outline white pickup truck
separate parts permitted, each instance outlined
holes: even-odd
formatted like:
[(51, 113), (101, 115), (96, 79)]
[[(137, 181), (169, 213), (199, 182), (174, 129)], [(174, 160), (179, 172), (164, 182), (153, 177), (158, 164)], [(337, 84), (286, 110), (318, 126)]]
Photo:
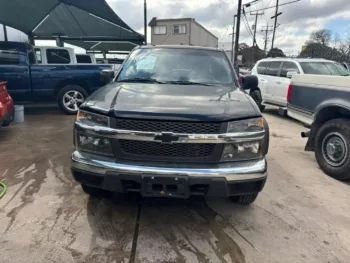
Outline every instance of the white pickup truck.
[[(38, 64), (48, 65), (53, 64), (81, 65), (92, 64), (97, 64), (95, 56), (92, 54), (76, 54), (73, 48), (66, 47), (44, 46), (35, 46), (34, 48)], [(109, 64), (115, 72), (120, 68), (120, 64)]]
[(308, 127), (310, 127), (310, 131), (302, 132), (302, 137), (308, 137), (308, 141), (305, 148), (306, 151), (314, 151), (317, 162), (323, 171), (328, 175), (340, 180), (350, 180), (350, 77), (343, 76), (305, 75), (293, 75), (291, 81), (288, 91), (287, 99), (288, 103), (287, 110), (289, 116), (302, 122)]
[(44, 46), (35, 46), (34, 48), (38, 64), (45, 64), (43, 65), (52, 64), (63, 64), (74, 65), (78, 64), (77, 61), (76, 55), (73, 48), (64, 47)]

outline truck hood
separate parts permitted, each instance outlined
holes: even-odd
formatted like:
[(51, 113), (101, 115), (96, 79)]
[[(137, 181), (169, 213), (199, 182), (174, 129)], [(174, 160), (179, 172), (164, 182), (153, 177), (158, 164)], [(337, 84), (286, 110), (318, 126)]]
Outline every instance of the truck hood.
[(233, 91), (230, 86), (213, 86), (191, 85), (158, 84), (138, 83), (111, 83), (101, 88), (96, 92), (82, 105), (81, 109), (89, 110), (99, 113), (107, 114), (114, 117), (131, 118), (169, 119), (199, 121), (227, 121), (227, 120), (261, 116), (260, 112), (257, 108), (253, 100), (245, 93), (236, 87)]

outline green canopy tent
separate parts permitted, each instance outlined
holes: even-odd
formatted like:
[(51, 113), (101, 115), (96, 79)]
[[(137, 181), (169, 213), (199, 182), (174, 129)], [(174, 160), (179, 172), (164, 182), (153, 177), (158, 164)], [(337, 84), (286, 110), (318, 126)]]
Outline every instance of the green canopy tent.
[(92, 1), (82, 0), (13, 0), (9, 1), (0, 1), (0, 23), (10, 26), (27, 34), (32, 38), (39, 39), (59, 39), (65, 41), (71, 40), (92, 41), (126, 41), (138, 44), (143, 44), (144, 40), (144, 36), (136, 32), (132, 29), (117, 15), (113, 11), (104, 0), (96, 0)]

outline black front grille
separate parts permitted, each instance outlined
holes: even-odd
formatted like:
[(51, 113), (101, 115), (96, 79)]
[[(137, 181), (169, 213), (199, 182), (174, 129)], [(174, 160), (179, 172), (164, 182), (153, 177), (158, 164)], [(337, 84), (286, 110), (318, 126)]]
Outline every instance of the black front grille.
[(211, 156), (213, 153), (215, 148), (215, 144), (163, 144), (156, 142), (135, 141), (127, 140), (119, 140), (120, 145), (123, 152), (134, 155), (152, 157), (189, 158), (201, 158)]
[(116, 119), (116, 127), (117, 129), (137, 131), (158, 132), (171, 132), (178, 133), (201, 134), (215, 134), (220, 133), (220, 123), (210, 123), (188, 122), (161, 121), (147, 120), (143, 120), (121, 119)]

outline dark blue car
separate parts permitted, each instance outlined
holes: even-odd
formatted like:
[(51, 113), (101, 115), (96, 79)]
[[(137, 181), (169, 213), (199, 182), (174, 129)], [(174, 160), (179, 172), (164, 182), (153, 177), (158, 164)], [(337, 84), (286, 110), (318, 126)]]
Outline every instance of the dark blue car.
[(15, 101), (17, 103), (48, 102), (56, 101), (65, 114), (75, 114), (88, 95), (97, 89), (102, 86), (100, 75), (101, 70), (112, 67), (109, 65), (67, 65), (64, 60), (57, 59), (56, 64), (44, 65), (37, 64), (33, 46), (27, 43), (9, 42), (0, 42), (0, 81), (6, 81), (9, 93)]

